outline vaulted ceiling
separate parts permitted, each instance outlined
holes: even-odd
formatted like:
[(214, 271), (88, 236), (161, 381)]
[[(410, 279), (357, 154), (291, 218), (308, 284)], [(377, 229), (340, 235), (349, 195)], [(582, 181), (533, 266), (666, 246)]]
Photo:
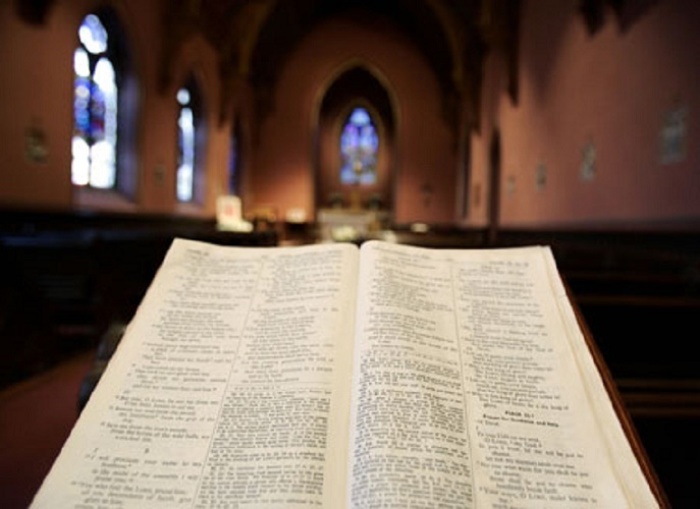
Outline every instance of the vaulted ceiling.
[[(163, 14), (166, 39), (164, 64), (177, 53), (178, 45), (195, 32), (202, 33), (220, 53), (221, 75), (224, 84), (241, 77), (248, 80), (261, 99), (270, 96), (284, 63), (304, 36), (320, 22), (335, 16), (357, 17), (370, 26), (373, 19), (382, 18), (390, 21), (409, 38), (423, 54), (435, 73), (443, 92), (445, 113), (451, 122), (456, 122), (455, 114), (466, 104), (471, 121), (475, 121), (480, 87), (482, 63), (485, 53), (495, 46), (505, 48), (514, 61), (519, 0), (188, 0), (180, 2), (168, 2)], [(261, 103), (261, 114), (267, 107)], [(515, 95), (514, 78), (512, 90)]]
[[(220, 75), (224, 90), (230, 90), (231, 81), (242, 78), (249, 81), (256, 93), (262, 115), (266, 109), (265, 99), (271, 97), (281, 68), (302, 38), (319, 23), (333, 16), (356, 16), (367, 24), (380, 17), (390, 21), (417, 46), (433, 69), (442, 89), (444, 113), (450, 122), (455, 123), (466, 108), (467, 123), (477, 124), (479, 95), (483, 60), (486, 53), (495, 47), (504, 50), (510, 66), (510, 92), (515, 100), (517, 94), (516, 67), (518, 18), (521, 0), (184, 0), (176, 2), (161, 0), (158, 4), (147, 2), (148, 7), (160, 6), (164, 32), (161, 84), (164, 90), (170, 83), (173, 58), (177, 58), (179, 46), (194, 33), (201, 33), (220, 53)], [(30, 23), (43, 24), (55, 0), (15, 0), (15, 6), (20, 16)], [(607, 2), (623, 3), (623, 0), (581, 0), (596, 5)], [(97, 5), (109, 5), (111, 0), (105, 0)]]
[[(513, 100), (517, 101), (518, 88), (517, 75), (518, 34), (521, 0), (183, 0), (177, 1), (144, 2), (145, 9), (160, 6), (164, 37), (161, 64), (161, 85), (165, 89), (172, 79), (170, 73), (180, 45), (193, 33), (200, 33), (218, 50), (220, 58), (220, 76), (225, 94), (235, 79), (246, 79), (255, 90), (259, 114), (264, 114), (283, 65), (303, 36), (324, 20), (336, 16), (356, 16), (366, 24), (379, 17), (390, 20), (413, 41), (433, 68), (442, 90), (444, 116), (453, 126), (466, 125), (477, 129), (483, 62), (486, 54), (496, 48), (504, 52), (509, 72), (509, 92)], [(626, 29), (647, 10), (661, 0), (577, 0), (578, 8), (591, 33), (597, 31), (603, 22), (604, 11), (610, 9), (615, 13), (622, 31)], [(32, 24), (43, 24), (56, 0), (15, 0), (16, 10), (23, 19)], [(96, 4), (107, 5), (118, 0), (99, 0)]]

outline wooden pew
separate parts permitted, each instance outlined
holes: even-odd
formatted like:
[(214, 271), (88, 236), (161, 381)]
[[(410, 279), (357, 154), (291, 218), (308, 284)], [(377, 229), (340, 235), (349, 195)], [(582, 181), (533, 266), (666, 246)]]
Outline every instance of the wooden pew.
[(113, 322), (128, 321), (153, 277), (174, 237), (181, 237), (229, 245), (274, 246), (278, 241), (275, 231), (243, 233), (217, 231), (214, 219), (178, 218), (173, 216), (40, 211), (0, 210), (0, 345), (3, 354), (0, 358), (0, 388), (45, 370), (78, 351), (96, 347), (101, 337)]

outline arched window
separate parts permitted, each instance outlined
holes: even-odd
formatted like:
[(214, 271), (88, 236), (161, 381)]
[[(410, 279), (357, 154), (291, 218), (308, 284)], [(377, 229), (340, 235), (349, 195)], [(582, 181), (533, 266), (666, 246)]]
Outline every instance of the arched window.
[(202, 109), (200, 95), (195, 80), (190, 78), (184, 86), (178, 90), (176, 98), (179, 106), (177, 125), (178, 138), (177, 142), (178, 158), (176, 191), (178, 200), (182, 202), (194, 202), (197, 196), (198, 168), (202, 167), (203, 151), (203, 140)]
[(88, 14), (79, 27), (79, 45), (74, 52), (73, 60), (74, 78), (74, 125), (72, 143), (72, 182), (77, 185), (108, 189), (115, 187), (117, 162), (117, 140), (118, 102), (119, 92), (116, 69), (112, 59), (110, 35), (99, 17), (94, 14)]
[(117, 191), (129, 199), (135, 196), (137, 185), (137, 117), (139, 109), (139, 88), (137, 78), (132, 68), (128, 42), (116, 15), (110, 8), (104, 8), (85, 16), (78, 29), (78, 44), (73, 54), (74, 87), (73, 98), (73, 134), (71, 142), (72, 159), (71, 170), (73, 184), (84, 190), (96, 188)]
[(359, 106), (352, 109), (344, 124), (340, 138), (340, 153), (341, 157), (340, 174), (340, 179), (343, 184), (358, 184), (371, 185), (376, 183), (377, 176), (376, 172), (379, 141), (377, 130), (368, 110)]

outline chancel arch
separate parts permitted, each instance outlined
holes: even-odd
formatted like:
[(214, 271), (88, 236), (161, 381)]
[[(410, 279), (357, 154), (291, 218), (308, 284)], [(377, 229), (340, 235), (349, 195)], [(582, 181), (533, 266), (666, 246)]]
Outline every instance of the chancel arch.
[[(339, 73), (330, 83), (322, 97), (318, 111), (317, 134), (314, 138), (316, 189), (315, 197), (316, 209), (331, 208), (378, 209), (390, 213), (393, 205), (394, 170), (396, 161), (396, 116), (389, 90), (368, 66), (356, 64)], [(350, 158), (354, 161), (354, 176), (343, 170)], [(348, 137), (357, 136), (362, 137), (364, 132), (364, 140), (348, 141)], [(354, 142), (358, 150), (349, 148)], [(359, 157), (360, 152), (365, 153), (363, 157)]]

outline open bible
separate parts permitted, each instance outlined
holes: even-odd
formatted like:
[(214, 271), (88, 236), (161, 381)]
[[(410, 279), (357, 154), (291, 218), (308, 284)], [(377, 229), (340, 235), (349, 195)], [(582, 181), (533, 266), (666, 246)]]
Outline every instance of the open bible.
[(607, 374), (570, 301), (549, 247), (460, 250), (430, 249), (375, 241), (272, 248), (226, 247), (195, 241), (175, 239), (107, 368), (33, 502), (32, 508), (379, 508), (653, 508), (667, 504)]

